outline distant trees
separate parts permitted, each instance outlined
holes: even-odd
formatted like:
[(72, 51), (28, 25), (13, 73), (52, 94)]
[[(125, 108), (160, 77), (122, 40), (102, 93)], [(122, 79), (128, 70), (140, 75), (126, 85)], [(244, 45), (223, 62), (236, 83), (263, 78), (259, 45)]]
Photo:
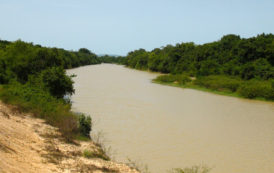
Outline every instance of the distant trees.
[(224, 75), (241, 77), (243, 79), (247, 80), (255, 78), (262, 80), (266, 80), (274, 78), (274, 34), (263, 34), (247, 39), (241, 38), (236, 35), (231, 34), (222, 37), (219, 41), (214, 42), (201, 45), (196, 45), (193, 43), (186, 43), (176, 44), (175, 46), (169, 45), (162, 48), (157, 48), (149, 52), (148, 52), (143, 49), (136, 50), (128, 53), (128, 54), (124, 59), (119, 61), (132, 68), (141, 69), (147, 69), (152, 71), (156, 71), (164, 73), (171, 73), (175, 74), (186, 73), (193, 76)]
[[(147, 70), (165, 73), (169, 73), (169, 75), (160, 76), (153, 81), (164, 83), (177, 83), (181, 85), (198, 86), (207, 88), (211, 90), (224, 91), (229, 93), (232, 92), (240, 96), (250, 98), (261, 98), (269, 100), (274, 100), (274, 34), (263, 34), (247, 39), (232, 34), (223, 36), (220, 40), (202, 45), (197, 45), (191, 42), (173, 45), (169, 45), (149, 51), (142, 49), (129, 52), (126, 57), (118, 57), (120, 58), (106, 56), (100, 58), (102, 62), (123, 64), (129, 67), (143, 70)], [(192, 81), (188, 81), (188, 76), (195, 76), (196, 80)]]
[(100, 56), (98, 59), (101, 61), (99, 62), (106, 63), (112, 63), (121, 64), (125, 64), (125, 58), (121, 56), (116, 57), (118, 56), (103, 55), (105, 56)]

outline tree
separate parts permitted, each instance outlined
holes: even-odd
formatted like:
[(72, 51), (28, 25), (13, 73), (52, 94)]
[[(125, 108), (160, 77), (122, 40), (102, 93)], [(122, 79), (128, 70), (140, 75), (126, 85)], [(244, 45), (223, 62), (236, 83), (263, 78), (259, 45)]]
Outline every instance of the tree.
[(58, 98), (62, 98), (66, 95), (70, 95), (74, 93), (73, 84), (71, 77), (67, 76), (64, 69), (59, 67), (52, 67), (41, 72), (40, 77), (44, 86), (49, 89), (49, 92), (54, 96)]

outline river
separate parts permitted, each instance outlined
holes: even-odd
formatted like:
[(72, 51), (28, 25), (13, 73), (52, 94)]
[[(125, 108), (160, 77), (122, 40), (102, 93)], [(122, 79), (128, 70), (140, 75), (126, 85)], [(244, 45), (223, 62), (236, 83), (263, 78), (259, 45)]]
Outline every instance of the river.
[(102, 64), (89, 66), (68, 70), (68, 74), (76, 74), (74, 87), (76, 92), (72, 97), (73, 105), (73, 110), (89, 114), (93, 120), (93, 133), (103, 132), (104, 144), (111, 147), (113, 157), (120, 161), (125, 161), (129, 158), (139, 163), (147, 164), (150, 171), (154, 173), (163, 173), (172, 168), (179, 168), (190, 167), (194, 165), (205, 165), (213, 169), (209, 173), (269, 173), (274, 172), (274, 104), (270, 102), (264, 102), (218, 95), (191, 89), (184, 89), (151, 83), (151, 79), (155, 78), (158, 74), (135, 70), (112, 64)]

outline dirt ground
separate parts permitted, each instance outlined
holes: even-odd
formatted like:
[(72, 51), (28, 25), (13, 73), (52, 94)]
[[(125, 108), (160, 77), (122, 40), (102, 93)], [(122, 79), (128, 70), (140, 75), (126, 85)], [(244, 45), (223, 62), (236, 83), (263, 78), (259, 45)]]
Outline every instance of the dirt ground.
[(68, 143), (63, 140), (57, 129), (47, 124), (41, 119), (35, 118), (29, 114), (19, 112), (15, 107), (4, 104), (0, 101), (0, 173), (10, 173), (8, 172), (17, 173), (26, 172), (30, 173), (67, 172), (114, 172), (137, 173), (138, 171), (124, 164), (111, 161), (106, 161), (96, 156), (89, 158), (83, 157), (83, 151), (87, 150), (93, 153), (97, 153), (102, 149), (90, 141), (86, 142), (77, 142), (73, 144)]

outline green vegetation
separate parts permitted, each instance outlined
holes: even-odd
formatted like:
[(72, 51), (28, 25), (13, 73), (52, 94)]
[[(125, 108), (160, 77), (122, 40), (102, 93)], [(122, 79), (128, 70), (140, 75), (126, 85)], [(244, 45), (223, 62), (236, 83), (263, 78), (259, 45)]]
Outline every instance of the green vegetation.
[(110, 160), (110, 159), (102, 149), (92, 151), (90, 150), (85, 149), (83, 152), (83, 156), (87, 158), (100, 158), (104, 160)]
[[(190, 78), (184, 75), (174, 75), (171, 74), (167, 75), (163, 75), (159, 76), (155, 79), (153, 81), (157, 83), (185, 88), (189, 88), (196, 89), (204, 91), (211, 92), (218, 94), (248, 98), (252, 99), (269, 100), (274, 100), (274, 88), (273, 81), (270, 80), (266, 81), (258, 80), (254, 79), (246, 81), (239, 78), (226, 76), (214, 75), (199, 77), (196, 79), (190, 80)], [(183, 76), (183, 82), (181, 79), (182, 77), (177, 76)]]
[(117, 56), (103, 55), (105, 56), (100, 56), (99, 59), (102, 63), (110, 63), (121, 64), (125, 64), (125, 58), (121, 56), (115, 57)]
[[(193, 43), (186, 43), (176, 44), (175, 46), (169, 45), (161, 48), (157, 48), (149, 52), (143, 49), (136, 50), (129, 53), (126, 57), (118, 59), (114, 59), (113, 62), (123, 64), (129, 67), (142, 70), (146, 70), (173, 74), (169, 76), (158, 77), (155, 81), (157, 82), (168, 83), (177, 82), (185, 86), (186, 80), (182, 83), (177, 79), (177, 75), (196, 77), (198, 79), (186, 86), (194, 88), (200, 87), (209, 89), (209, 91), (216, 91), (226, 93), (234, 93), (239, 96), (249, 98), (262, 98), (268, 100), (273, 100), (273, 86), (274, 72), (274, 34), (262, 34), (255, 37), (245, 39), (235, 35), (228, 35), (224, 36), (218, 41), (201, 45), (197, 45)], [(111, 58), (107, 60), (110, 62)]]
[(241, 96), (248, 98), (264, 98), (268, 100), (274, 100), (274, 91), (273, 80), (272, 83), (269, 81), (263, 81), (251, 80), (244, 83), (244, 84), (239, 87), (238, 92)]
[(176, 46), (168, 45), (162, 48), (157, 48), (149, 52), (142, 49), (131, 52), (125, 57), (125, 64), (130, 67), (138, 69), (147, 69), (152, 71), (156, 71), (164, 73), (170, 73), (177, 74), (186, 73), (193, 76), (223, 75), (234, 76), (238, 76), (246, 80), (256, 78), (266, 80), (274, 77), (274, 71), (273, 67), (274, 63), (274, 35), (270, 34), (266, 35), (262, 34), (255, 37), (247, 39), (242, 39), (238, 36), (234, 35), (229, 35), (222, 37), (222, 39), (218, 41), (201, 45), (196, 45), (193, 43), (188, 43), (176, 44)]
[(86, 116), (83, 114), (82, 114), (78, 116), (79, 122), (79, 129), (81, 134), (87, 137), (90, 135), (91, 127), (91, 118), (90, 116)]
[(239, 78), (225, 76), (221, 76), (211, 75), (212, 76), (198, 77), (194, 82), (194, 84), (207, 88), (214, 90), (222, 91), (233, 92), (237, 91), (237, 90), (243, 82), (244, 81)]
[(14, 42), (0, 41), (0, 99), (7, 103), (16, 105), (23, 111), (31, 112), (36, 116), (45, 119), (50, 124), (59, 128), (60, 131), (67, 140), (71, 140), (77, 138), (89, 138), (89, 132), (91, 129), (91, 121), (90, 117), (80, 116), (70, 111), (71, 107), (70, 102), (63, 97), (74, 93), (72, 76), (67, 76), (64, 69), (76, 67), (83, 65), (95, 64), (100, 63), (100, 61), (95, 54), (91, 53), (88, 49), (83, 48), (78, 51), (79, 52), (67, 51), (63, 49), (51, 48), (46, 48), (39, 45), (35, 45), (18, 40)]
[(154, 81), (157, 81), (165, 83), (176, 83), (184, 85), (185, 84), (191, 81), (191, 79), (187, 76), (182, 74), (178, 74), (174, 75), (170, 74), (168, 75), (162, 75), (158, 76), (155, 80), (154, 78)]

